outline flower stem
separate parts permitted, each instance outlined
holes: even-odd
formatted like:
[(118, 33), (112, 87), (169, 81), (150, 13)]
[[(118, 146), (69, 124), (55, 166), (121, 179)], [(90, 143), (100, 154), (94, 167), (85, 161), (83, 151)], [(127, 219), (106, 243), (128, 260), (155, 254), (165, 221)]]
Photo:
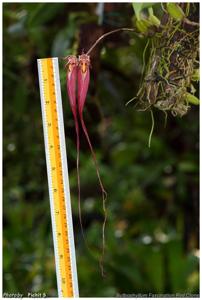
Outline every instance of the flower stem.
[(106, 37), (117, 32), (124, 31), (130, 31), (134, 32), (135, 31), (136, 33), (135, 29), (131, 28), (118, 28), (120, 29), (116, 29), (111, 31), (104, 34), (96, 40), (96, 41), (91, 47), (86, 54), (89, 55), (98, 43)]

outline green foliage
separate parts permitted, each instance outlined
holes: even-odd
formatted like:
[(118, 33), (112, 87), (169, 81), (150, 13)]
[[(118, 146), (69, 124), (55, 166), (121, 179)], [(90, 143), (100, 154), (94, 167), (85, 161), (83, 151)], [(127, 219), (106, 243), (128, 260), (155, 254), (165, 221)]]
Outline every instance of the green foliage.
[(178, 4), (174, 3), (167, 3), (167, 8), (169, 14), (171, 14), (169, 15), (175, 19), (175, 20), (180, 21), (185, 17), (185, 15), (183, 11)]
[[(155, 16), (153, 12), (153, 8), (152, 7), (156, 4), (154, 3), (135, 3), (133, 2), (132, 4), (136, 19), (135, 20), (135, 24), (140, 33), (144, 34), (148, 33), (150, 27), (153, 26), (159, 27), (160, 23), (160, 20)], [(148, 9), (148, 17), (147, 19), (145, 15), (142, 15), (143, 10), (146, 10), (144, 9)]]
[[(154, 110), (155, 126), (150, 149), (147, 145), (151, 123), (150, 112), (137, 112), (132, 105), (125, 106), (126, 102), (136, 94), (140, 83), (142, 64), (142, 56), (147, 40), (139, 38), (132, 34), (128, 35), (120, 34), (102, 43), (101, 51), (92, 62), (92, 78), (85, 111), (85, 117), (96, 153), (99, 161), (100, 171), (108, 193), (108, 219), (106, 231), (106, 248), (105, 267), (107, 277), (102, 279), (98, 261), (91, 256), (86, 248), (82, 238), (78, 219), (75, 134), (72, 115), (67, 99), (65, 80), (65, 71), (62, 62), (60, 69), (64, 116), (75, 235), (80, 297), (114, 297), (120, 294), (157, 293), (199, 293), (198, 250), (198, 126), (198, 108), (194, 106), (189, 114), (182, 119), (169, 117), (164, 129), (164, 115)], [(4, 292), (14, 293), (43, 292), (49, 297), (57, 295), (46, 167), (36, 59), (53, 56), (63, 56), (76, 52), (79, 42), (79, 32), (87, 25), (91, 25), (93, 29), (85, 35), (86, 43), (97, 27), (96, 3), (5, 3), (3, 6), (4, 40), (4, 103), (3, 107), (4, 139), (3, 143), (4, 177), (3, 183), (4, 193), (4, 223), (3, 242)], [(100, 256), (102, 239), (102, 201), (96, 175), (90, 154), (84, 138), (81, 140), (81, 188), (82, 210), (85, 235), (96, 257)], [(121, 4), (114, 5), (106, 11), (104, 21), (108, 25), (116, 23), (126, 27), (132, 26), (129, 19), (133, 12), (131, 4)], [(82, 50), (87, 45), (80, 45)]]
[(132, 5), (136, 15), (136, 16), (138, 20), (142, 17), (140, 15), (143, 9), (147, 8), (151, 8), (155, 3), (146, 3), (136, 2), (138, 3), (133, 2)]

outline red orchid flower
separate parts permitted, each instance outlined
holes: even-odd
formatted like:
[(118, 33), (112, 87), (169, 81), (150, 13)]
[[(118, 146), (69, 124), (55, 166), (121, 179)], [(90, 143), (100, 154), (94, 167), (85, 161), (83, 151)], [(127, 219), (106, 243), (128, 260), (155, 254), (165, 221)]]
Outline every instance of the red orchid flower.
[(77, 114), (76, 90), (77, 72), (78, 60), (76, 56), (72, 55), (71, 55), (66, 58), (67, 62), (65, 66), (66, 68), (67, 66), (67, 90), (69, 98), (70, 104), (74, 119), (75, 125), (76, 134), (77, 146), (77, 174), (78, 194), (78, 199), (79, 217), (83, 238), (84, 236), (82, 222), (81, 214), (80, 197), (80, 186), (79, 165), (79, 155), (80, 145), (79, 130), (79, 126)]
[[(90, 63), (90, 57), (86, 54), (79, 55), (79, 59), (72, 55), (67, 57), (67, 64), (66, 62), (67, 70), (67, 89), (71, 107), (74, 118), (77, 140), (77, 174), (78, 188), (79, 216), (83, 238), (84, 236), (82, 222), (81, 214), (80, 197), (80, 187), (79, 164), (79, 151), (80, 147), (79, 130), (78, 118), (79, 117), (83, 131), (87, 140), (89, 147), (91, 151), (96, 170), (97, 175), (101, 189), (103, 201), (104, 220), (103, 225), (102, 234), (103, 246), (102, 257), (100, 263), (102, 274), (104, 274), (103, 269), (103, 261), (105, 245), (105, 225), (107, 216), (106, 212), (105, 203), (107, 195), (100, 177), (99, 169), (95, 153), (93, 149), (83, 117), (83, 111), (89, 86), (90, 76), (90, 69), (89, 71)], [(76, 79), (78, 82), (78, 103), (76, 100)], [(78, 117), (77, 115), (77, 103), (78, 104)], [(85, 245), (89, 248), (87, 244)]]

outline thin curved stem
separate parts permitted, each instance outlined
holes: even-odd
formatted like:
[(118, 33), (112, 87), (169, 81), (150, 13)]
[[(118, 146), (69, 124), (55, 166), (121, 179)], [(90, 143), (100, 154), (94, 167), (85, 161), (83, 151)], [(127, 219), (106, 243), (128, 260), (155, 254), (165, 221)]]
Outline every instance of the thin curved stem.
[(136, 30), (132, 28), (118, 28), (120, 29), (116, 29), (111, 31), (104, 34), (99, 38), (96, 41), (87, 52), (86, 54), (89, 55), (90, 53), (95, 47), (98, 43), (106, 37), (114, 33), (122, 31), (129, 31), (136, 32)]

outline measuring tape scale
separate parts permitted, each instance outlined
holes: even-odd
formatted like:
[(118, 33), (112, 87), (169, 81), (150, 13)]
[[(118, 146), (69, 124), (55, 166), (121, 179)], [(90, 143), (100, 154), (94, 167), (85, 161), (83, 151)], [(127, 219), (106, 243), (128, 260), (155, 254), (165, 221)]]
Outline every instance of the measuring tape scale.
[(58, 62), (58, 58), (47, 58), (43, 59), (39, 59), (38, 64), (40, 88), (43, 124), (44, 132), (46, 158), (48, 178), (50, 202), (55, 257), (58, 291), (59, 297), (78, 297), (78, 285), (76, 263), (73, 229), (68, 175), (65, 140), (63, 116), (61, 95), (59, 71)]

